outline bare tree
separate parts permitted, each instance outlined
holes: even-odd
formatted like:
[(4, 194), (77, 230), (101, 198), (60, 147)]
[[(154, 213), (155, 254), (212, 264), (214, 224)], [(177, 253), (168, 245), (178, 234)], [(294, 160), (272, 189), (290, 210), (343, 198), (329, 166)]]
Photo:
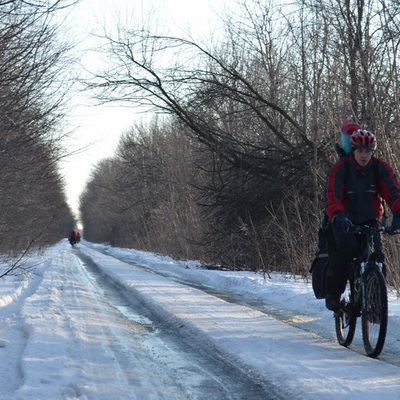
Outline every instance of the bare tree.
[(62, 78), (66, 76), (64, 71), (67, 65), (65, 56), (70, 48), (57, 40), (58, 26), (52, 23), (51, 16), (57, 10), (72, 3), (71, 1), (38, 2), (17, 0), (10, 2), (0, 2), (0, 103), (2, 111), (0, 118), (0, 200), (1, 213), (0, 224), (5, 234), (0, 245), (0, 250), (3, 254), (8, 251), (24, 251), (28, 249), (57, 241), (64, 237), (67, 226), (71, 223), (72, 215), (65, 200), (64, 185), (58, 171), (57, 163), (62, 155), (61, 136), (61, 121), (64, 115), (65, 94), (67, 89)]
[[(294, 244), (293, 236), (285, 235), (278, 223), (287, 222), (285, 231), (291, 230), (301, 238), (306, 232), (299, 217), (299, 198), (305, 211), (304, 226), (309, 226), (309, 236), (317, 231), (318, 215), (322, 210), (321, 197), (326, 168), (336, 157), (332, 146), (339, 140), (338, 130), (342, 119), (354, 119), (380, 135), (381, 149), (388, 153), (389, 147), (397, 149), (397, 130), (398, 112), (397, 83), (398, 14), (400, 8), (395, 1), (349, 0), (300, 0), (291, 5), (290, 12), (285, 14), (270, 1), (249, 0), (241, 2), (241, 11), (227, 19), (225, 36), (214, 46), (206, 46), (191, 40), (152, 34), (146, 30), (120, 29), (117, 37), (106, 35), (109, 69), (96, 73), (88, 84), (101, 102), (124, 102), (171, 115), (181, 131), (197, 144), (196, 163), (200, 179), (191, 182), (196, 189), (195, 201), (204, 207), (209, 233), (203, 243), (217, 258), (238, 266), (264, 265), (273, 258), (283, 265), (301, 257), (287, 256), (287, 250), (294, 247), (279, 245), (285, 240)], [(161, 159), (153, 160), (147, 173), (162, 177)], [(153, 208), (163, 202), (163, 193), (154, 191)], [(263, 251), (254, 253), (254, 245)]]
[(100, 164), (95, 171), (87, 188), (81, 199), (81, 212), (85, 229), (85, 236), (91, 240), (95, 238), (118, 245), (129, 246), (145, 250), (162, 252), (180, 257), (198, 257), (200, 251), (196, 243), (200, 241), (202, 225), (200, 214), (194, 199), (194, 189), (191, 184), (195, 172), (194, 157), (194, 149), (187, 136), (173, 123), (164, 121), (161, 127), (157, 121), (147, 126), (136, 126), (122, 137), (115, 157)]

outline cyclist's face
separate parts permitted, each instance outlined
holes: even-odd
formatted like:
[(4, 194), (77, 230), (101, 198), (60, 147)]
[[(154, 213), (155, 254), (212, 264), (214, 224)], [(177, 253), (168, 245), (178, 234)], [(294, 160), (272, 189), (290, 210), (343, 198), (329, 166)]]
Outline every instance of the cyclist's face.
[(366, 166), (371, 159), (373, 154), (373, 150), (369, 149), (360, 148), (356, 148), (354, 152), (354, 157), (357, 163), (361, 166)]

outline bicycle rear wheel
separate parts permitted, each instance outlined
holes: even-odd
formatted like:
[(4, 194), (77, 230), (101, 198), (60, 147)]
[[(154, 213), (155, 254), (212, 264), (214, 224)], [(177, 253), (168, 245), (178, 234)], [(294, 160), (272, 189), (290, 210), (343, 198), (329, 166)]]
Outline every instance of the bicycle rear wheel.
[(345, 291), (342, 296), (341, 303), (341, 309), (334, 313), (336, 333), (337, 339), (340, 345), (345, 347), (349, 346), (352, 342), (355, 333), (357, 316), (354, 303), (354, 284), (353, 280), (348, 280)]
[(364, 346), (368, 356), (374, 358), (380, 354), (384, 345), (386, 335), (388, 318), (388, 308), (387, 291), (385, 279), (382, 273), (376, 269), (371, 269), (367, 274), (364, 287), (362, 313), (362, 333)]

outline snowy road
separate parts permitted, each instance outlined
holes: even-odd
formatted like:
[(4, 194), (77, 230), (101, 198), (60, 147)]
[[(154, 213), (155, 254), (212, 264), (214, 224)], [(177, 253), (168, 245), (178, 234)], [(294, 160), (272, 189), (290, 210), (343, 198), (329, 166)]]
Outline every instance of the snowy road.
[[(389, 352), (384, 350), (382, 360), (371, 360), (360, 352), (342, 348), (327, 333), (333, 333), (333, 321), (320, 302), (313, 300), (309, 285), (303, 282), (282, 280), (266, 281), (252, 274), (200, 270), (189, 263), (183, 265), (159, 257), (156, 262), (134, 251), (103, 248), (126, 261), (96, 251), (101, 247), (82, 243), (74, 250), (64, 241), (31, 260), (35, 273), (2, 281), (0, 291), (0, 357), (4, 372), (0, 376), (0, 400), (60, 400), (190, 399), (335, 399), (339, 398), (366, 399), (400, 399), (399, 349), (396, 329), (400, 319), (391, 313), (388, 340)], [(217, 297), (199, 289), (195, 285), (208, 287), (220, 292)], [(240, 297), (244, 303), (231, 302)], [(298, 311), (310, 310), (309, 316)], [(391, 357), (393, 364), (383, 362)], [(267, 302), (259, 301), (263, 295)]]
[[(279, 307), (264, 303), (258, 296), (247, 293), (244, 296), (216, 290), (209, 287), (191, 283), (180, 276), (177, 276), (164, 270), (156, 272), (163, 276), (167, 276), (177, 282), (197, 288), (205, 292), (229, 302), (252, 308), (292, 326), (298, 328), (307, 332), (314, 333), (328, 340), (336, 342), (336, 337), (334, 329), (334, 322), (332, 314), (327, 313), (327, 318), (315, 318), (315, 312), (314, 308), (300, 305), (299, 309), (293, 310), (290, 303), (285, 309), (285, 304), (279, 303)], [(400, 335), (391, 335), (391, 332), (400, 332), (400, 321), (390, 318), (388, 325), (388, 332), (385, 345), (385, 351), (380, 355), (379, 359), (400, 367)], [(352, 344), (351, 349), (361, 354), (365, 354), (361, 332), (355, 336)], [(138, 265), (135, 261), (132, 262), (129, 257), (124, 257), (123, 255), (116, 258), (131, 265)], [(142, 265), (142, 269), (156, 273), (148, 266)], [(106, 249), (102, 254), (108, 254)], [(359, 326), (362, 321), (358, 321)], [(319, 302), (324, 304), (323, 300)]]
[[(260, 385), (256, 378), (251, 378), (222, 354), (202, 347), (190, 337), (181, 334), (181, 327), (155, 315), (129, 291), (109, 279), (84, 252), (83, 247), (73, 249), (64, 244), (50, 251), (44, 268), (40, 267), (28, 279), (20, 277), (10, 284), (9, 292), (2, 295), (1, 321), (3, 349), (0, 349), (0, 358), (3, 365), (8, 365), (4, 373), (0, 375), (0, 398), (5, 400), (89, 399), (103, 400), (148, 399), (271, 399), (280, 399), (273, 388)], [(12, 291), (22, 282), (21, 290)]]
[[(82, 265), (78, 272), (83, 278), (84, 284), (97, 304), (96, 310), (97, 318), (103, 321), (105, 342), (113, 355), (113, 359), (119, 373), (115, 380), (119, 388), (127, 387), (126, 398), (119, 392), (120, 398), (191, 399), (230, 399), (259, 398), (272, 399), (277, 397), (272, 395), (273, 390), (268, 394), (256, 383), (251, 380), (221, 357), (210, 354), (200, 348), (191, 346), (179, 333), (179, 327), (170, 325), (151, 314), (144, 305), (129, 292), (111, 282), (107, 277), (100, 275), (96, 264), (88, 257), (80, 253), (78, 248), (77, 253)], [(118, 393), (115, 387), (111, 393)], [(105, 369), (109, 370), (108, 366), (104, 365)]]

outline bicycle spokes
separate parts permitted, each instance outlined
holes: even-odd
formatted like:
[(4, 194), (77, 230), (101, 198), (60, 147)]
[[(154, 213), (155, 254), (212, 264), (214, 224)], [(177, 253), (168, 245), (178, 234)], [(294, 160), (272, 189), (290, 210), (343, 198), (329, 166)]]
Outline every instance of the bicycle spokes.
[(341, 345), (346, 347), (350, 345), (353, 339), (355, 331), (356, 325), (356, 316), (352, 302), (354, 286), (352, 282), (348, 281), (344, 294), (341, 301), (341, 309), (334, 314), (335, 321), (336, 333), (338, 341)]
[(377, 357), (382, 350), (385, 340), (387, 325), (387, 297), (386, 284), (383, 276), (381, 272), (377, 270), (373, 270), (368, 273), (365, 282), (365, 297), (362, 310), (362, 325), (364, 346), (367, 353), (370, 357)]

